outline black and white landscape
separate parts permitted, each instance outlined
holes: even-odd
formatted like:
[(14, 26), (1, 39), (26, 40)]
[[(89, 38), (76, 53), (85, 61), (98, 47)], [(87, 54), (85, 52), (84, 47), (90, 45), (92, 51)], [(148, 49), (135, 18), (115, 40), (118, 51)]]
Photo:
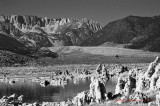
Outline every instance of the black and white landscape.
[[(68, 2), (64, 1), (38, 0), (33, 1), (29, 0), (19, 1), (21, 0), (9, 1), (0, 1), (0, 27), (0, 105), (9, 106), (107, 106), (115, 106), (113, 105), (128, 106), (140, 105), (149, 106), (160, 106), (160, 57), (160, 8), (158, 5), (159, 1), (139, 0), (131, 1), (121, 0), (117, 1), (105, 0), (100, 1), (96, 0), (80, 1), (69, 0)], [(60, 16), (64, 17), (68, 16), (70, 18), (61, 18)], [(92, 3), (89, 5), (86, 3)], [(94, 19), (90, 18), (94, 16)], [(106, 18), (105, 20), (102, 16)], [(99, 22), (95, 20), (96, 18)]]

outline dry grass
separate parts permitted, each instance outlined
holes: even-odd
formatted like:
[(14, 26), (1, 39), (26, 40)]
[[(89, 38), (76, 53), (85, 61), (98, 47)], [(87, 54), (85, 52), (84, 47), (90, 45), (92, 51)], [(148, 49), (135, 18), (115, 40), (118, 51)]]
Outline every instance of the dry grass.
[[(60, 56), (60, 57), (55, 59), (45, 58), (44, 58), (40, 60), (46, 62), (51, 65), (56, 64), (93, 64), (106, 63), (112, 64), (132, 63), (149, 63), (154, 60), (156, 56), (160, 56), (160, 53), (152, 52), (145, 51), (141, 50), (128, 49), (115, 47), (104, 47), (100, 46), (94, 47), (80, 47), (70, 46), (66, 47), (53, 47), (49, 49), (51, 50), (58, 53)], [(118, 55), (119, 57), (120, 58), (116, 58), (115, 55)]]

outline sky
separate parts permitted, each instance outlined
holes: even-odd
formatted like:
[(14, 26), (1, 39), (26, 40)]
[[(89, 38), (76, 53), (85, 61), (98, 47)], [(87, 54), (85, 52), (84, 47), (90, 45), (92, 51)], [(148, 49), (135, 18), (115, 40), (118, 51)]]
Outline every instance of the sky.
[(153, 16), (160, 15), (160, 0), (0, 0), (0, 15), (34, 15), (42, 17), (46, 17), (55, 19), (56, 18), (77, 18), (79, 19), (86, 18), (94, 20), (101, 24), (103, 26), (112, 21), (126, 17), (130, 15), (141, 16)]

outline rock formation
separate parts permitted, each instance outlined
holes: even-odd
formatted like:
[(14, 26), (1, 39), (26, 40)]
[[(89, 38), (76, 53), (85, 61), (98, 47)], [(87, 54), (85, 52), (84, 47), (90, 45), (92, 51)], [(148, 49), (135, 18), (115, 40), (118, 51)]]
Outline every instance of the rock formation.
[(121, 75), (118, 79), (117, 86), (116, 84), (115, 94), (120, 94), (118, 93), (122, 94), (122, 89), (124, 89), (125, 83), (124, 79), (123, 79)]
[[(154, 103), (154, 99), (156, 99), (158, 106), (159, 104), (159, 93), (160, 89), (159, 85), (160, 81), (159, 75), (160, 77), (160, 68), (159, 57), (156, 57), (156, 58), (149, 66), (147, 70), (142, 70), (137, 68), (125, 71), (121, 72), (122, 68), (120, 66), (120, 72), (119, 70), (117, 71), (122, 73), (117, 74), (118, 78), (117, 85), (116, 84), (115, 95), (111, 92), (106, 92), (107, 87), (106, 87), (105, 83), (104, 78), (106, 78), (109, 73), (106, 68), (105, 65), (99, 65), (97, 69), (91, 75), (88, 70), (84, 69), (77, 69), (74, 71), (70, 71), (66, 70), (62, 71), (60, 70), (54, 71), (52, 79), (51, 77), (40, 77), (33, 79), (33, 81), (37, 81), (38, 83), (43, 82), (45, 85), (45, 82), (49, 82), (51, 86), (52, 85), (57, 86), (64, 85), (65, 81), (67, 84), (67, 79), (71, 79), (67, 76), (73, 75), (72, 79), (77, 78), (79, 78), (75, 76), (82, 74), (80, 75), (84, 75), (84, 79), (90, 76), (91, 82), (88, 90), (78, 93), (76, 96), (71, 99), (66, 100), (68, 101), (56, 102), (44, 102), (40, 105), (44, 106), (51, 106), (49, 105), (58, 106), (80, 106), (89, 105), (95, 103), (111, 102), (118, 103), (132, 102), (137, 103), (147, 103), (151, 104)], [(10, 96), (4, 96), (0, 101), (0, 102), (5, 103), (7, 102), (10, 103), (9, 101), (13, 101), (13, 98), (16, 98), (22, 106), (38, 106), (39, 104), (33, 103), (35, 104), (29, 104), (22, 103), (23, 99), (23, 95), (18, 97), (14, 94)]]
[(156, 95), (156, 104), (159, 106), (160, 106), (160, 91), (158, 91)]
[[(115, 94), (121, 94), (121, 96), (120, 100), (117, 100), (117, 103), (129, 102), (142, 103), (147, 103), (152, 102), (153, 104), (153, 98), (154, 100), (156, 93), (158, 98), (159, 86), (158, 87), (159, 82), (159, 78), (160, 74), (159, 75), (160, 69), (159, 57), (155, 57), (157, 58), (152, 62), (150, 63), (148, 68), (147, 71), (144, 72), (144, 71), (136, 69), (129, 70), (129, 73), (123, 73), (124, 71), (121, 73), (118, 79), (117, 86), (116, 84)], [(110, 100), (112, 100), (112, 94), (111, 94), (109, 95), (108, 95)]]
[(14, 106), (21, 105), (22, 105), (23, 99), (23, 95), (19, 96), (19, 97), (15, 94), (8, 96), (3, 96), (0, 100), (0, 105), (2, 105), (6, 106), (7, 105), (8, 106), (9, 104), (9, 106), (13, 104)]
[(92, 77), (91, 80), (90, 88), (89, 91), (84, 91), (80, 93), (78, 93), (76, 97), (74, 97), (72, 101), (74, 102), (71, 102), (77, 106), (81, 106), (85, 104), (89, 104), (94, 102), (99, 103), (100, 103), (104, 100), (106, 99), (106, 88), (102, 81), (98, 78)]
[(160, 58), (157, 56), (155, 60), (152, 62), (150, 64), (148, 68), (146, 73), (145, 74), (145, 78), (148, 79), (146, 78), (151, 78), (151, 77), (155, 71), (155, 69), (160, 60)]
[(51, 79), (50, 81), (50, 85), (57, 86), (64, 86), (68, 83), (67, 82), (66, 78), (54, 78), (56, 79)]
[(93, 98), (95, 98), (97, 103), (100, 103), (102, 99), (102, 97), (103, 91), (102, 94), (100, 88), (101, 90), (100, 85), (100, 84), (99, 80), (95, 80), (95, 82), (92, 82), (90, 88), (91, 90), (92, 88), (92, 90), (91, 94)]
[(45, 80), (41, 80), (40, 83), (41, 86), (45, 87), (49, 85), (51, 83), (49, 81)]
[(104, 64), (102, 67), (102, 77), (109, 79), (109, 73), (106, 68)]
[(95, 72), (97, 74), (101, 74), (102, 72), (101, 73), (102, 68), (102, 64), (99, 64), (96, 69)]
[(150, 63), (148, 68), (146, 72), (140, 76), (139, 77), (136, 81), (136, 88), (133, 94), (130, 95), (130, 98), (134, 100), (139, 100), (140, 102), (149, 103), (147, 102), (152, 102), (151, 98), (152, 96), (150, 95), (155, 95), (159, 90), (158, 86), (157, 85), (158, 82), (157, 82), (159, 78), (159, 73), (158, 75), (160, 67), (159, 62), (159, 57), (155, 57), (157, 58), (152, 62)]
[(127, 67), (128, 66), (122, 66), (120, 71), (119, 74), (123, 73), (127, 71), (129, 71)]
[(95, 71), (96, 77), (100, 77), (101, 82), (105, 83), (104, 84), (110, 79), (110, 75), (108, 71), (107, 70), (106, 66), (103, 64), (99, 64), (96, 69)]

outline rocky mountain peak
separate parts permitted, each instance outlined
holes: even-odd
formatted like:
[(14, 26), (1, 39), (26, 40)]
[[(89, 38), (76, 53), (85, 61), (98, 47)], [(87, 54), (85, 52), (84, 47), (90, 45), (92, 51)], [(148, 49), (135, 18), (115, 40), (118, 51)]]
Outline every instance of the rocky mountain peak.
[[(87, 19), (76, 19), (66, 18), (52, 19), (45, 17), (40, 17), (28, 15), (23, 15), (25, 16), (19, 15), (15, 15), (3, 16), (4, 15), (0, 16), (0, 32), (3, 32), (7, 34), (7, 36), (14, 38), (16, 41), (21, 43), (25, 45), (26, 48), (31, 48), (35, 50), (37, 50), (41, 48), (42, 47), (61, 46), (81, 46), (86, 45), (86, 41), (89, 39), (91, 39), (93, 34), (102, 29), (102, 27), (95, 21)], [(3, 42), (6, 43), (8, 42)]]
[[(11, 15), (9, 16), (0, 16), (0, 21), (3, 22), (8, 22), (13, 24), (14, 27), (22, 31), (23, 32), (31, 32), (29, 31), (33, 32), (33, 30), (31, 30), (35, 27), (33, 26), (37, 26), (44, 30), (46, 33), (50, 33), (54, 34), (58, 31), (55, 31), (60, 27), (66, 24), (75, 22), (74, 19), (64, 18), (54, 19), (50, 19), (46, 17), (41, 17), (25, 15), (26, 16), (16, 15)], [(82, 20), (83, 21), (79, 20), (80, 23), (84, 22), (87, 23), (87, 24), (93, 32), (96, 32), (102, 28), (97, 22), (90, 20), (86, 19), (82, 19)]]

